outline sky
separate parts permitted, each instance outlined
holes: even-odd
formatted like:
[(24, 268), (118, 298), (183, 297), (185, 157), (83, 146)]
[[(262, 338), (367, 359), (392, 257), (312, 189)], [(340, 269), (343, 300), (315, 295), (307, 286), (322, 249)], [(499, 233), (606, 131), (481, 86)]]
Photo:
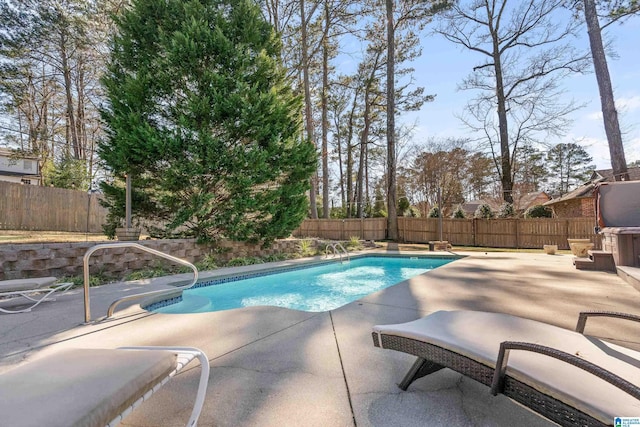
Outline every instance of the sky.
[[(435, 101), (424, 104), (419, 112), (406, 114), (404, 120), (417, 123), (413, 139), (416, 144), (424, 143), (431, 137), (441, 138), (452, 137), (472, 137), (468, 130), (456, 116), (461, 114), (467, 102), (474, 94), (469, 91), (458, 91), (457, 87), (472, 70), (473, 66), (480, 64), (483, 59), (482, 55), (465, 50), (437, 35), (425, 35), (422, 41), (423, 55), (414, 63), (416, 84), (425, 87), (425, 93), (436, 94)], [(609, 41), (617, 58), (607, 57), (623, 138), (627, 163), (640, 159), (640, 15), (621, 24), (614, 24), (608, 27), (603, 35), (605, 42)], [(571, 114), (573, 123), (565, 137), (548, 143), (579, 143), (593, 158), (593, 162), (599, 170), (611, 168), (609, 151), (603, 125), (600, 100), (595, 74), (591, 72), (584, 75), (574, 75), (562, 82), (567, 96), (580, 104), (585, 102), (587, 106)], [(590, 49), (585, 27), (583, 36), (576, 41), (582, 49)]]

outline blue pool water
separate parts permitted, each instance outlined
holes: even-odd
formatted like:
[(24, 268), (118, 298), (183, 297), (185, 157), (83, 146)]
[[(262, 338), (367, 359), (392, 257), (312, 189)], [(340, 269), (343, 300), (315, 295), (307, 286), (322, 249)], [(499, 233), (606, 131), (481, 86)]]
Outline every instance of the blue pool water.
[(259, 272), (259, 276), (213, 284), (194, 288), (184, 291), (180, 302), (169, 304), (156, 304), (149, 308), (156, 312), (167, 313), (191, 313), (217, 311), (252, 306), (277, 306), (311, 312), (320, 312), (334, 309), (372, 293), (448, 263), (457, 258), (451, 257), (443, 258), (366, 256), (342, 263), (338, 262), (327, 263), (316, 266), (267, 274)]

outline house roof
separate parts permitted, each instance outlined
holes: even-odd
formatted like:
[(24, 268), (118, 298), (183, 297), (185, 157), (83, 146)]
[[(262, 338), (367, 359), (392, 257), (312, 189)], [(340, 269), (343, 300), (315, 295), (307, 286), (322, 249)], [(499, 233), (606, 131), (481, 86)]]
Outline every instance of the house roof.
[[(612, 169), (604, 169), (602, 170), (597, 170), (592, 173), (591, 180), (559, 198), (556, 198), (544, 203), (544, 205), (551, 205), (569, 200), (583, 198), (593, 198), (593, 192), (597, 184), (604, 182), (614, 182), (613, 172)], [(630, 181), (640, 181), (640, 167), (630, 167), (628, 170)]]
[(467, 213), (474, 214), (477, 209), (480, 205), (485, 204), (489, 205), (494, 212), (501, 207), (497, 205), (491, 201), (487, 200), (473, 200), (464, 203), (460, 207)]
[[(603, 169), (601, 170), (596, 170), (592, 173), (591, 180), (601, 178), (605, 178), (607, 182), (613, 182), (614, 180), (613, 169)], [(629, 167), (628, 169), (629, 181), (640, 181), (640, 166), (636, 166), (634, 167)]]
[[(525, 194), (520, 197), (515, 201), (516, 209), (521, 210), (525, 210), (534, 204), (538, 198), (549, 200), (550, 196), (544, 191), (540, 191), (538, 192), (533, 192)], [(543, 203), (538, 203), (541, 204)]]
[(40, 178), (40, 174), (33, 174), (21, 172), (5, 171), (0, 171), (0, 176), (18, 176), (28, 178)]
[(22, 159), (30, 159), (37, 160), (40, 158), (39, 157), (31, 154), (21, 153), (18, 151), (10, 149), (4, 148), (0, 148), (0, 156), (9, 157), (16, 157)]

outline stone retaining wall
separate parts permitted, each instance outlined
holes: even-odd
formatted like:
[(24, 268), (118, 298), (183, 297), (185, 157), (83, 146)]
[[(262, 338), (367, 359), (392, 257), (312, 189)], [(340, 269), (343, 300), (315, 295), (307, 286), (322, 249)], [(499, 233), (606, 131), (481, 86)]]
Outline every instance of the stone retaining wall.
[[(53, 276), (58, 277), (79, 276), (83, 275), (83, 258), (88, 249), (94, 246), (97, 242), (63, 243), (16, 244), (0, 245), (0, 280), (20, 278)], [(194, 239), (173, 239), (171, 240), (147, 240), (135, 242), (142, 245), (191, 262), (201, 261), (206, 255), (210, 254), (222, 263), (234, 258), (243, 257), (264, 256), (273, 254), (298, 252), (298, 239), (277, 240), (271, 247), (264, 249), (260, 246), (241, 242), (223, 242), (221, 250), (205, 244), (197, 244)], [(132, 248), (110, 248), (96, 251), (91, 256), (89, 265), (91, 274), (99, 273), (112, 277), (122, 277), (129, 272), (171, 262), (158, 256)]]

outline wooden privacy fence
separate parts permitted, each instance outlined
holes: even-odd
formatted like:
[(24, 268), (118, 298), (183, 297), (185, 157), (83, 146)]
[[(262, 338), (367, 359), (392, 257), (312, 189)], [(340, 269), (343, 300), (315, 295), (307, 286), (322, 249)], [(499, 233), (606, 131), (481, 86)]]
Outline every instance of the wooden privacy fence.
[(361, 239), (368, 240), (382, 240), (386, 238), (386, 218), (370, 218), (366, 219), (340, 219), (330, 220), (322, 219), (314, 220), (310, 219), (304, 220), (302, 224), (292, 234), (296, 237), (316, 237), (335, 240), (346, 240), (353, 236), (357, 236)]
[(98, 203), (99, 196), (95, 194), (89, 194), (83, 191), (19, 184), (0, 181), (0, 229), (9, 230), (31, 230), (99, 233), (103, 231), (102, 226), (106, 221), (107, 210)]
[[(594, 232), (595, 218), (537, 219), (455, 219), (443, 218), (442, 223), (443, 239), (454, 245), (463, 246), (479, 246), (509, 248), (540, 248), (547, 244), (557, 244), (560, 249), (569, 249), (567, 238), (588, 238), (599, 247), (600, 243)], [(370, 219), (331, 219), (305, 220), (293, 234), (297, 237), (314, 237), (338, 240), (346, 240), (354, 236), (367, 240), (380, 240), (386, 238), (386, 218), (372, 218)], [(439, 239), (438, 218), (404, 218), (398, 218), (399, 240), (403, 242), (425, 243)]]

